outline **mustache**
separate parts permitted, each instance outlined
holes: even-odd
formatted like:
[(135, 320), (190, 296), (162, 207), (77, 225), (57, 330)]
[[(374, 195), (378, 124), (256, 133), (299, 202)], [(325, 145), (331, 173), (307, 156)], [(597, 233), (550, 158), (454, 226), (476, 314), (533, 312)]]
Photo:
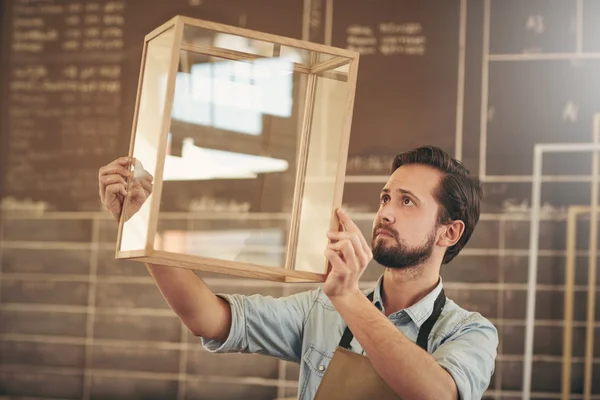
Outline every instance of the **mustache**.
[(398, 233), (394, 230), (381, 224), (379, 224), (373, 229), (372, 236), (374, 237), (376, 236), (376, 232), (379, 230), (381, 230), (392, 235), (397, 241), (398, 237)]

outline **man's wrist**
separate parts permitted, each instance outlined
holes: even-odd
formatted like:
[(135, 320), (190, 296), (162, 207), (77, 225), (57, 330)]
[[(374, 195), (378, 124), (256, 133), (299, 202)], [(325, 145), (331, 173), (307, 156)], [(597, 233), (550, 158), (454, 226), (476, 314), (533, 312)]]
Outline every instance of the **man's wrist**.
[(330, 296), (330, 299), (334, 305), (338, 305), (342, 306), (346, 305), (350, 305), (364, 297), (366, 298), (360, 289), (358, 287), (354, 289), (338, 295)]

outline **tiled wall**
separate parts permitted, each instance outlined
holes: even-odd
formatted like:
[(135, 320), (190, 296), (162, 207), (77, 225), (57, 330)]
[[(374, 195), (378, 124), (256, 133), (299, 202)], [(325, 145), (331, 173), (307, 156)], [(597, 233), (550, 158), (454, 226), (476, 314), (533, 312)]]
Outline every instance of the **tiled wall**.
[[(37, 218), (5, 215), (2, 220), (0, 296), (0, 394), (58, 399), (154, 398), (193, 399), (273, 399), (296, 395), (298, 365), (259, 355), (210, 354), (203, 350), (198, 339), (189, 334), (167, 306), (142, 264), (113, 260), (117, 225), (104, 213), (56, 213)], [(460, 256), (442, 270), (448, 296), (464, 307), (483, 313), (499, 328), (501, 340), (496, 372), (485, 398), (520, 399), (522, 376), (529, 224), (527, 216), (484, 213), (471, 243)], [(532, 390), (535, 398), (558, 398), (561, 371), (564, 264), (564, 220), (559, 216), (542, 222), (541, 248), (550, 249), (541, 257), (537, 302)], [(272, 295), (276, 297), (312, 288), (314, 284), (284, 284), (201, 273), (214, 292)], [(573, 360), (573, 391), (582, 391), (586, 289), (585, 282), (586, 260), (584, 253), (578, 259)], [(374, 263), (369, 266), (361, 282), (365, 288), (374, 284), (383, 269)], [(355, 214), (354, 218), (368, 238), (372, 214)], [(183, 222), (197, 221), (197, 216), (189, 215)], [(600, 381), (599, 369), (595, 368), (595, 381)], [(600, 388), (594, 384), (594, 392), (599, 394)], [(583, 240), (578, 247), (585, 248)]]
[[(191, 336), (169, 309), (142, 264), (114, 260), (116, 225), (104, 212), (67, 212), (28, 216), (0, 215), (0, 398), (56, 399), (273, 399), (295, 396), (299, 366), (259, 355), (209, 354), (201, 348), (199, 339)], [(496, 370), (485, 399), (521, 400), (528, 271), (533, 144), (541, 141), (588, 142), (592, 139), (593, 115), (598, 112), (599, 50), (597, 38), (600, 3), (596, 0), (470, 0), (459, 2), (465, 21), (466, 60), (463, 100), (456, 107), (461, 118), (448, 124), (450, 133), (440, 132), (432, 144), (456, 144), (455, 154), (461, 152), (466, 165), (486, 182), (483, 213), (471, 242), (453, 262), (441, 270), (448, 296), (467, 309), (481, 312), (499, 328), (500, 342)], [(536, 315), (533, 352), (532, 399), (560, 399), (563, 341), (566, 223), (565, 205), (590, 204), (589, 185), (590, 157), (577, 154), (566, 157), (548, 156), (541, 199), (555, 208), (543, 214), (540, 226)], [(583, 216), (578, 223), (571, 398), (582, 399), (587, 299), (589, 221)], [(380, 177), (360, 176), (379, 161), (361, 153), (363, 163), (351, 158), (344, 201), (368, 238), (377, 195), (383, 181)], [(258, 294), (281, 296), (315, 287), (303, 284), (279, 284), (201, 273), (214, 292)], [(205, 218), (180, 213), (164, 224), (189, 230), (207, 223)], [(592, 393), (600, 399), (599, 335), (595, 335)], [(382, 270), (373, 263), (363, 277), (364, 288), (372, 286)], [(420, 139), (394, 132), (393, 142), (412, 143)], [(506, 206), (507, 199), (525, 206), (520, 210)], [(387, 170), (388, 157), (372, 170)], [(418, 123), (437, 118), (424, 113)], [(334, 16), (345, 15), (336, 6)], [(596, 321), (600, 307), (596, 298)], [(530, 56), (541, 51), (540, 59)], [(190, 0), (187, 5), (203, 3)]]

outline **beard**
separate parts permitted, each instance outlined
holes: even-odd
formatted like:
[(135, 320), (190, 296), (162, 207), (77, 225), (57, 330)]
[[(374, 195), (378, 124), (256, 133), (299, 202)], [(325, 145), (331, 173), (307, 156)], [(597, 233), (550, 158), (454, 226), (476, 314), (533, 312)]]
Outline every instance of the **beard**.
[[(416, 267), (427, 261), (431, 256), (433, 252), (435, 244), (435, 229), (430, 232), (425, 243), (417, 247), (410, 248), (404, 243), (400, 239), (397, 232), (393, 231), (381, 226), (377, 226), (373, 231), (372, 249), (373, 259), (383, 266), (388, 268), (397, 269), (407, 269)], [(394, 238), (380, 238), (375, 237), (375, 233), (379, 228), (386, 229)]]

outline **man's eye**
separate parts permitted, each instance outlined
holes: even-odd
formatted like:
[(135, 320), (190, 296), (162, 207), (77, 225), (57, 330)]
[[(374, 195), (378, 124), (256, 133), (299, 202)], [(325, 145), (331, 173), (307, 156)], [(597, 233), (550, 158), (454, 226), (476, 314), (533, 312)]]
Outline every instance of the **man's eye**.
[(381, 203), (385, 203), (389, 201), (390, 197), (387, 195), (385, 195), (381, 197), (380, 201)]
[(409, 205), (413, 204), (412, 200), (410, 198), (406, 197), (403, 200), (403, 204), (405, 205)]

